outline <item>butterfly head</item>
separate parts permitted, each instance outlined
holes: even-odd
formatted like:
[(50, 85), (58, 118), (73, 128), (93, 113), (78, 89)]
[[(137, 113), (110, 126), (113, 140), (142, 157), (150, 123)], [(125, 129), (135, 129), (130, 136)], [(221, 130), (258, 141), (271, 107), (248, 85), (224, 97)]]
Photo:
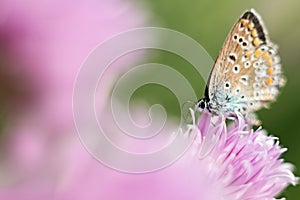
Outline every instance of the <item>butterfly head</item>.
[(208, 105), (209, 100), (208, 99), (204, 97), (205, 98), (200, 99), (197, 103), (196, 106), (197, 110), (201, 112), (205, 109), (208, 109), (209, 111), (209, 103)]

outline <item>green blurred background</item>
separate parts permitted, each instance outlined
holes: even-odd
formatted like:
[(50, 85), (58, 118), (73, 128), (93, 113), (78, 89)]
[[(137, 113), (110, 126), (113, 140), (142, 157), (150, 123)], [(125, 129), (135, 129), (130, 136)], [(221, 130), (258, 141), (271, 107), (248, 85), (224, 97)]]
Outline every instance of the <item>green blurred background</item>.
[[(264, 109), (259, 111), (258, 114), (263, 123), (263, 127), (271, 134), (280, 138), (281, 145), (288, 148), (288, 150), (283, 157), (286, 161), (293, 163), (296, 167), (295, 172), (297, 176), (300, 176), (300, 146), (298, 143), (300, 140), (300, 126), (298, 126), (298, 115), (300, 115), (300, 104), (299, 100), (300, 96), (300, 77), (300, 60), (299, 56), (300, 52), (300, 1), (293, 0), (283, 1), (278, 0), (252, 1), (211, 1), (191, 0), (187, 1), (181, 0), (177, 1), (169, 0), (160, 1), (148, 0), (143, 0), (154, 16), (152, 25), (168, 28), (181, 32), (193, 38), (203, 46), (215, 60), (223, 43), (232, 26), (243, 13), (247, 9), (253, 8), (261, 15), (268, 30), (271, 40), (279, 46), (279, 52), (285, 74), (287, 78), (287, 82), (276, 102), (271, 105), (271, 109)], [(185, 60), (169, 53), (156, 50), (149, 50), (153, 55), (148, 61), (165, 64), (174, 68), (184, 75), (191, 83), (199, 98), (203, 95), (205, 85), (204, 81)], [(180, 117), (180, 105), (173, 94), (165, 88), (155, 85), (147, 85), (138, 89), (135, 93), (133, 99), (146, 99), (150, 104), (157, 103), (164, 105), (168, 113), (174, 116)], [(300, 186), (295, 187), (290, 187), (282, 194), (290, 200), (298, 200), (300, 196)], [(213, 66), (203, 66), (210, 68)]]

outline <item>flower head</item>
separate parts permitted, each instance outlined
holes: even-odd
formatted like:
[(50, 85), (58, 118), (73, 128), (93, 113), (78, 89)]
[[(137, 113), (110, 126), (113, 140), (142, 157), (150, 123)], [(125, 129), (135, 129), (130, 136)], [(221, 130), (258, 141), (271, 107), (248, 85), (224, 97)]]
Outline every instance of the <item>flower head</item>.
[(243, 116), (238, 114), (233, 124), (227, 127), (223, 116), (213, 117), (207, 112), (203, 112), (200, 118), (198, 125), (193, 126), (197, 133), (194, 144), (192, 148), (197, 149), (195, 153), (200, 157), (199, 164), (206, 167), (205, 172), (210, 183), (214, 185), (214, 193), (220, 194), (220, 199), (228, 199), (232, 200), (245, 199), (272, 199), (281, 192), (286, 187), (290, 184), (295, 185), (299, 181), (292, 173), (293, 166), (289, 163), (286, 163), (279, 157), (288, 149), (280, 147), (278, 138), (272, 136), (268, 136), (266, 131), (260, 128), (255, 131), (249, 128)]

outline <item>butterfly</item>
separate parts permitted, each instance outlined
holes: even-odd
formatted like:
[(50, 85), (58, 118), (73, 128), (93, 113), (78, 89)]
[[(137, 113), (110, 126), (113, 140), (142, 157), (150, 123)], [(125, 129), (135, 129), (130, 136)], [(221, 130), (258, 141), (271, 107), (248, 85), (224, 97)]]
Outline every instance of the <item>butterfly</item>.
[(256, 116), (255, 112), (263, 107), (268, 108), (270, 103), (275, 101), (280, 89), (285, 83), (285, 79), (281, 68), (280, 59), (277, 52), (277, 46), (270, 41), (265, 27), (261, 18), (253, 8), (243, 14), (233, 27), (226, 39), (212, 69), (205, 89), (204, 98), (200, 99), (196, 104), (199, 111), (206, 109), (210, 112), (217, 115), (221, 113), (223, 114), (234, 115), (238, 112), (242, 114), (251, 124), (258, 125), (261, 123)]

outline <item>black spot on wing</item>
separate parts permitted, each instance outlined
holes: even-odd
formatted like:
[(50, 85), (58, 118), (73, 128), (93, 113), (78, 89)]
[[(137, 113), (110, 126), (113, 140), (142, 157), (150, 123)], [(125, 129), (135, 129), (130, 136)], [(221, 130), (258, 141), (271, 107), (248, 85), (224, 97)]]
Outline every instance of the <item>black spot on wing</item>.
[(230, 55), (229, 57), (232, 61), (236, 61), (236, 57), (234, 55)]

